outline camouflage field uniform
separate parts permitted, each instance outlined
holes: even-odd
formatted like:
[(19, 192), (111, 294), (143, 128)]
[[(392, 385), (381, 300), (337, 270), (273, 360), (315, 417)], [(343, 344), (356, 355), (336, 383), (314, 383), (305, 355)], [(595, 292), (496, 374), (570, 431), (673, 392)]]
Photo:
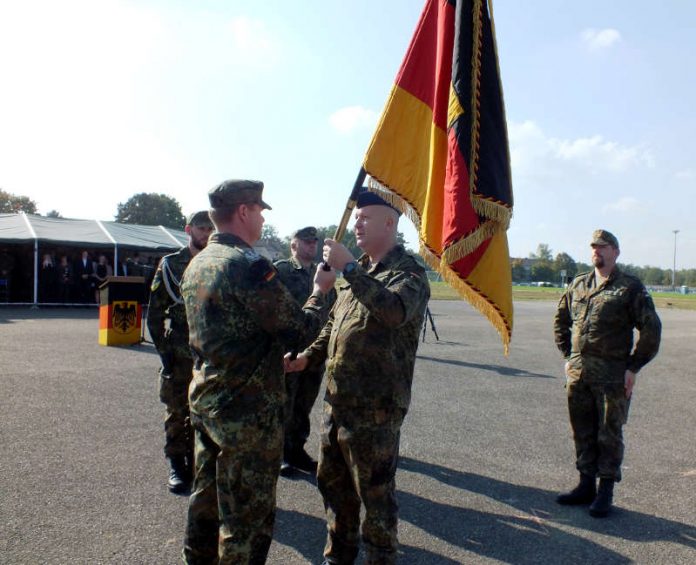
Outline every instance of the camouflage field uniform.
[(400, 246), (396, 246), (377, 264), (368, 269), (368, 257), (362, 257), (357, 268), (347, 274), (327, 323), (314, 343), (306, 350), (312, 366), (327, 360), (326, 372), (327, 384), (322, 425), (318, 480), (327, 513), (328, 535), (324, 554), (331, 563), (352, 563), (358, 554), (361, 502), (366, 506), (361, 535), (366, 548), (368, 563), (394, 563), (396, 558), (398, 509), (395, 494), (395, 474), (398, 455), (400, 427), (410, 404), (412, 380), (419, 334), (430, 293), (428, 281), (423, 268)]
[[(318, 367), (295, 373), (286, 373), (285, 378), (286, 392), (284, 448), (286, 453), (303, 449), (310, 432), (310, 413), (319, 392), (324, 368), (323, 364)], [(280, 279), (300, 305), (304, 304), (312, 291), (314, 273), (317, 266), (313, 263), (306, 269), (297, 259), (292, 257), (286, 260), (280, 260), (275, 263)], [(331, 306), (335, 300), (336, 294), (333, 290), (327, 297), (327, 307)], [(311, 343), (311, 339), (301, 344), (299, 348), (304, 348)]]
[(273, 265), (234, 235), (214, 233), (205, 249), (193, 259), (184, 277), (182, 288), (190, 331), (190, 342), (195, 358), (189, 401), (195, 435), (195, 479), (189, 502), (187, 529), (183, 556), (186, 563), (219, 563), (264, 563), (271, 542), (275, 511), (276, 484), (282, 457), (284, 388), (282, 358), (284, 353), (317, 331), (327, 315), (321, 296), (312, 294), (303, 310), (282, 284)]
[(166, 405), (164, 454), (168, 458), (187, 457), (192, 466), (193, 440), (189, 418), (188, 401), (188, 387), (192, 377), (192, 360), (188, 340), (188, 329), (185, 310), (179, 287), (183, 272), (191, 260), (191, 252), (187, 246), (177, 252), (163, 257), (156, 271), (151, 287), (147, 318), (148, 329), (156, 348), (162, 359), (163, 366), (160, 372), (160, 400)]
[[(598, 287), (594, 271), (578, 275), (560, 300), (554, 322), (555, 343), (568, 361), (567, 391), (570, 420), (575, 442), (578, 470), (584, 475), (620, 481), (624, 447), (621, 427), (626, 423), (630, 400), (625, 398), (624, 382), (626, 369), (637, 372), (657, 354), (660, 341), (661, 325), (650, 296), (640, 280), (615, 268), (609, 277)], [(633, 350), (633, 328), (639, 331), (639, 338)]]

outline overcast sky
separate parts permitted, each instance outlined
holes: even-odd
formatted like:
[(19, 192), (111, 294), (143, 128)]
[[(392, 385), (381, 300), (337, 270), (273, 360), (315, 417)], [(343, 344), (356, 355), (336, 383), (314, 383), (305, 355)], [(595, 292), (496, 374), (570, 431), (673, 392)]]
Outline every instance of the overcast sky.
[[(139, 192), (163, 192), (175, 198), (186, 213), (207, 207), (207, 190), (225, 178), (255, 178), (266, 182), (265, 199), (274, 207), (265, 217), (284, 236), (299, 226), (337, 224), (355, 176), (424, 4), (423, 0), (352, 0), (348, 2), (265, 0), (130, 0), (0, 1), (0, 189), (35, 199), (42, 214), (56, 208), (65, 217), (113, 220), (118, 203)], [(525, 258), (541, 242), (585, 262), (589, 257), (588, 241), (592, 230), (600, 226), (614, 232), (622, 244), (622, 262), (671, 268), (677, 228), (677, 268), (696, 268), (696, 234), (693, 217), (696, 206), (695, 80), (693, 58), (696, 53), (696, 3), (689, 0), (584, 0), (494, 0), (494, 11), (511, 146), (515, 208), (509, 235), (511, 255)], [(412, 246), (417, 247), (415, 231), (404, 219), (402, 228)]]

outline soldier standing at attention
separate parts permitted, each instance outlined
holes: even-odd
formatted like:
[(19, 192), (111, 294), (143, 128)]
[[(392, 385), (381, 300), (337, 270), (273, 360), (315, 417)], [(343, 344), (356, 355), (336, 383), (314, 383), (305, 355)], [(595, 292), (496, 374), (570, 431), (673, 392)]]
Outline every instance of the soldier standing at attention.
[[(319, 365), (327, 359), (326, 374), (327, 382), (317, 478), (327, 515), (328, 536), (324, 552), (325, 564), (352, 564), (358, 555), (360, 527), (366, 550), (366, 564), (390, 564), (396, 561), (398, 508), (395, 493), (395, 482), (401, 426), (409, 406), (418, 339), (430, 293), (428, 281), (424, 269), (397, 242), (398, 212), (375, 194), (364, 190), (358, 197), (355, 230), (357, 244), (365, 253), (357, 261), (344, 246), (330, 239), (325, 240), (324, 260), (335, 269), (342, 271), (345, 279), (327, 323), (313, 344), (293, 361), (286, 355), (286, 370), (297, 371)], [(361, 528), (360, 515), (361, 502), (366, 509)]]
[(284, 397), (283, 352), (296, 347), (310, 336), (315, 335), (326, 318), (325, 296), (335, 283), (335, 272), (317, 269), (313, 292), (302, 308), (281, 282), (272, 263), (256, 253), (251, 246), (260, 238), (264, 220), (262, 211), (270, 208), (262, 199), (263, 182), (229, 179), (210, 191), (211, 217), (216, 229), (207, 247), (192, 260), (184, 275), (182, 286), (194, 363), (193, 379), (189, 391), (189, 402), (195, 438), (195, 476), (189, 503), (183, 558), (185, 563), (264, 564), (271, 543), (275, 512), (276, 485), (282, 458)]
[[(286, 394), (284, 452), (280, 474), (286, 476), (291, 474), (293, 469), (298, 469), (312, 474), (316, 473), (317, 463), (303, 448), (310, 433), (310, 413), (319, 391), (324, 370), (323, 366), (298, 373), (286, 373), (285, 378)], [(275, 262), (280, 279), (300, 305), (304, 304), (312, 292), (318, 241), (316, 228), (310, 226), (297, 230), (292, 236), (290, 246), (291, 258)], [(335, 291), (331, 289), (328, 306), (332, 305), (335, 300)], [(311, 343), (311, 338), (308, 342), (301, 344), (302, 349)]]
[[(661, 324), (650, 296), (638, 278), (621, 272), (615, 265), (620, 252), (617, 238), (606, 230), (595, 230), (591, 242), (594, 270), (577, 276), (560, 300), (554, 322), (555, 342), (566, 359), (565, 369), (569, 413), (576, 451), (576, 466), (581, 475), (577, 488), (557, 496), (557, 503), (564, 505), (590, 504), (589, 513), (595, 517), (607, 517), (612, 505), (614, 483), (620, 481), (624, 448), (622, 429), (627, 420), (630, 401), (638, 371), (656, 355), (660, 344)], [(633, 349), (633, 328), (639, 331), (639, 338)], [(599, 477), (598, 491), (595, 478)]]
[(170, 465), (168, 484), (169, 490), (174, 493), (186, 492), (190, 486), (193, 463), (193, 437), (190, 424), (188, 404), (188, 387), (192, 377), (192, 359), (188, 342), (188, 329), (185, 310), (180, 290), (180, 282), (184, 271), (192, 258), (206, 246), (213, 227), (206, 210), (189, 215), (185, 229), (188, 236), (188, 245), (176, 252), (162, 257), (152, 282), (147, 317), (147, 324), (149, 332), (161, 359), (160, 380), (160, 400), (166, 405), (164, 454)]

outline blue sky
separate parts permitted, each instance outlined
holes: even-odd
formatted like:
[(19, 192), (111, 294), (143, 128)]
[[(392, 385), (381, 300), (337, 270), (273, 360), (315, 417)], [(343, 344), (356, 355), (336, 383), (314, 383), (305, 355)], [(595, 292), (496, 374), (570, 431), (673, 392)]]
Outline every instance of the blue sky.
[[(185, 213), (207, 207), (207, 190), (225, 178), (256, 178), (266, 182), (266, 200), (274, 207), (265, 217), (284, 236), (299, 226), (336, 224), (423, 6), (423, 0), (280, 1), (30, 0), (0, 0), (0, 189), (34, 198), (43, 214), (54, 208), (67, 217), (113, 219), (118, 204), (138, 192), (165, 192), (178, 200)], [(647, 1), (495, 0), (494, 11), (511, 146), (515, 208), (509, 235), (512, 256), (526, 256), (542, 243), (587, 262), (589, 234), (598, 226), (614, 231), (622, 244), (622, 262), (671, 268), (677, 228), (677, 268), (696, 268), (696, 235), (692, 219), (696, 206), (695, 82), (692, 57), (696, 54), (696, 3), (686, 0)], [(417, 245), (415, 231), (404, 219), (403, 230), (412, 246)]]

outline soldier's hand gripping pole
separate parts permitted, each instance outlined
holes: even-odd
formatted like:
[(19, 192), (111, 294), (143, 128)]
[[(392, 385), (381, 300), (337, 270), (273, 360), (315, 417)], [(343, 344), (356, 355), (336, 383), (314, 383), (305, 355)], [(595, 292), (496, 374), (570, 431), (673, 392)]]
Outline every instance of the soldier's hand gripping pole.
[[(366, 171), (361, 167), (356, 179), (351, 193), (339, 224), (336, 229), (333, 239), (337, 242), (340, 242), (343, 238), (345, 234), (346, 228), (357, 202), (361, 187), (362, 187), (366, 176)], [(325, 270), (329, 270), (330, 266), (324, 263), (322, 267)]]

